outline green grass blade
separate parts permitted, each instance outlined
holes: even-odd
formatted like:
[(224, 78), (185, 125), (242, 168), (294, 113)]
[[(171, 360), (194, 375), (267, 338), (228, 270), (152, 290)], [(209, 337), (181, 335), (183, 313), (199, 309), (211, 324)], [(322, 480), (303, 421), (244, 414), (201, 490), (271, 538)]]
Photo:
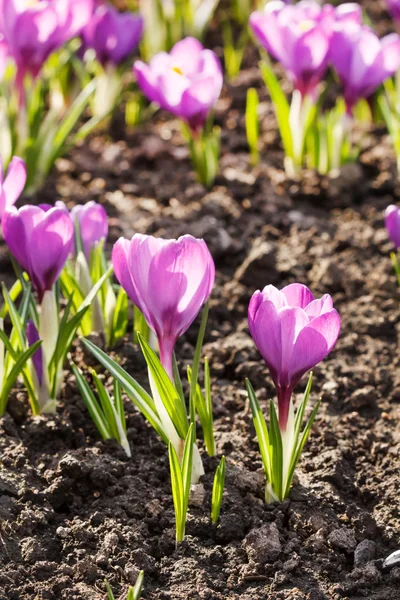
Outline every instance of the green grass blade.
[(220, 514), (223, 495), (225, 481), (226, 463), (225, 456), (222, 456), (221, 460), (217, 468), (214, 479), (212, 492), (211, 513), (211, 519), (214, 524), (218, 522)]
[(116, 420), (117, 416), (114, 406), (109, 394), (101, 380), (94, 370), (92, 370), (92, 374), (93, 380), (95, 384), (102, 410), (110, 432), (112, 438), (120, 441), (120, 437)]
[(144, 579), (144, 572), (142, 569), (139, 573), (139, 574), (134, 587), (129, 589), (127, 600), (140, 600), (141, 595), (143, 587)]
[(108, 580), (105, 580), (105, 584), (108, 598), (108, 600), (115, 600), (115, 597), (107, 581)]
[(91, 417), (97, 428), (103, 440), (110, 439), (111, 435), (108, 424), (94, 395), (88, 383), (84, 377), (80, 369), (78, 369), (74, 363), (71, 363), (71, 367), (75, 377), (79, 389), (85, 404)]

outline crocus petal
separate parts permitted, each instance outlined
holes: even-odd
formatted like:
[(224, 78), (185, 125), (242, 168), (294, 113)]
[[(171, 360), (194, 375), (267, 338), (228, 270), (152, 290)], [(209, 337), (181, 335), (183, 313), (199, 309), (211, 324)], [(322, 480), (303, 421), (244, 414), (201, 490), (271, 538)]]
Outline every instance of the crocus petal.
[(330, 352), (336, 343), (340, 330), (340, 320), (339, 313), (334, 309), (314, 319), (305, 327), (300, 332), (298, 336), (293, 350), (290, 376), (292, 380), (296, 381), (305, 373), (324, 359)]
[(263, 301), (262, 293), (258, 291), (252, 296), (249, 306), (249, 329), (256, 345), (267, 365), (274, 381), (277, 385), (281, 366), (282, 345), (281, 328), (281, 322), (277, 311), (274, 305), (271, 301)]
[(157, 87), (157, 79), (154, 73), (151, 69), (149, 65), (140, 60), (136, 60), (134, 64), (134, 72), (138, 85), (147, 98), (152, 102), (157, 102), (155, 103), (160, 104), (160, 96)]
[(400, 66), (400, 38), (397, 34), (393, 33), (388, 35), (381, 39), (382, 52), (383, 62), (384, 67), (388, 74), (389, 77), (398, 70)]
[(91, 248), (95, 246), (99, 241), (107, 239), (108, 231), (108, 220), (106, 211), (102, 205), (93, 201), (91, 201), (84, 205), (75, 205), (71, 211), (72, 220), (77, 219), (79, 223), (80, 235), (83, 243), (83, 247), (85, 255), (88, 261), (90, 258)]
[[(156, 334), (175, 340), (187, 330), (210, 294), (214, 281), (214, 269), (213, 264), (209, 259), (209, 252), (204, 242), (187, 235), (182, 237), (176, 242), (164, 245), (154, 257), (151, 262), (148, 274), (149, 288), (146, 303), (148, 310), (153, 316), (157, 324)], [(164, 290), (161, 295), (157, 293), (157, 289), (153, 288), (154, 282), (158, 289)]]
[(202, 45), (196, 38), (188, 37), (178, 42), (177, 42), (171, 50), (170, 55), (176, 66), (181, 68), (184, 73), (189, 77), (196, 74), (198, 69), (198, 65), (202, 51), (204, 50)]
[(11, 207), (3, 216), (2, 225), (3, 235), (7, 245), (15, 258), (25, 271), (29, 271), (29, 258), (31, 235), (34, 225), (40, 217), (42, 211), (37, 207), (28, 205), (23, 207), (18, 212), (15, 207)]
[(329, 311), (333, 308), (333, 302), (331, 297), (329, 294), (325, 294), (321, 299), (316, 299), (311, 302), (305, 307), (305, 311), (309, 318), (311, 319), (325, 313)]
[(306, 286), (302, 284), (295, 283), (287, 286), (282, 289), (281, 292), (286, 298), (287, 305), (294, 307), (299, 307), (305, 309), (314, 299), (314, 297), (310, 291)]
[(11, 161), (2, 187), (6, 198), (6, 208), (14, 205), (24, 189), (27, 175), (25, 163), (21, 158), (15, 156)]
[(36, 288), (40, 296), (47, 290), (51, 290), (55, 282), (59, 276), (72, 249), (72, 245), (74, 230), (70, 217), (62, 209), (54, 208), (46, 213), (39, 224), (33, 229), (30, 241), (31, 244), (29, 258), (30, 262), (29, 273), (33, 281), (36, 282)]
[(116, 278), (134, 304), (139, 307), (139, 300), (133, 284), (128, 261), (130, 245), (130, 241), (121, 237), (113, 246), (112, 255), (112, 262)]
[(309, 323), (309, 319), (305, 312), (302, 308), (294, 307), (285, 307), (279, 311), (279, 317), (281, 329), (281, 361), (278, 380), (279, 385), (286, 387), (290, 386), (293, 382), (291, 377), (293, 360), (295, 360), (294, 351), (294, 346), (297, 338), (304, 327)]

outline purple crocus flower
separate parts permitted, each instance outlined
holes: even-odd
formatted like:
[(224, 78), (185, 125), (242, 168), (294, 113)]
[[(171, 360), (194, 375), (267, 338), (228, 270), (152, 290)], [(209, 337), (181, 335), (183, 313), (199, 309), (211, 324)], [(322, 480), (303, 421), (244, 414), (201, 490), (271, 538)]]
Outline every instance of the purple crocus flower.
[(331, 33), (335, 17), (335, 12), (332, 6), (321, 6), (313, 0), (303, 0), (295, 5), (288, 5), (281, 1), (268, 2), (263, 12), (257, 11), (250, 16), (250, 25), (262, 46), (266, 49), (271, 56), (283, 65), (295, 89), (299, 90), (303, 96), (310, 94), (315, 94), (316, 88), (327, 70)]
[(400, 21), (400, 0), (386, 0), (387, 5), (389, 11), (394, 19)]
[(400, 37), (396, 34), (389, 34), (380, 40), (370, 28), (363, 26), (359, 26), (353, 23), (337, 23), (332, 39), (330, 54), (330, 61), (337, 72), (343, 87), (343, 92), (348, 114), (351, 115), (354, 107), (360, 99), (369, 98), (384, 81), (395, 73), (400, 66)]
[[(39, 386), (41, 387), (43, 382), (44, 364), (43, 348), (40, 345), (32, 357), (32, 361), (36, 374)], [(36, 343), (36, 342), (40, 340), (39, 332), (31, 319), (27, 322), (26, 334), (29, 347)]]
[(78, 220), (80, 233), (83, 245), (83, 249), (88, 262), (90, 258), (91, 248), (93, 247), (102, 240), (106, 240), (108, 233), (108, 220), (106, 212), (103, 206), (94, 201), (90, 201), (84, 205), (77, 205), (72, 208), (71, 213), (71, 217), (73, 221)]
[(385, 212), (385, 225), (389, 236), (396, 250), (400, 247), (400, 208), (395, 205), (389, 205)]
[(21, 158), (14, 156), (9, 165), (6, 177), (4, 179), (1, 157), (0, 160), (0, 220), (1, 222), (4, 212), (13, 206), (23, 191), (26, 181), (26, 176), (27, 178), (25, 163)]
[(45, 291), (51, 290), (55, 282), (59, 276), (72, 249), (74, 233), (74, 228), (70, 217), (65, 210), (56, 207), (47, 211), (37, 206), (27, 205), (18, 210), (14, 206), (4, 213), (2, 224), (4, 238), (12, 254), (24, 270), (28, 273), (39, 300), (41, 303)]
[(121, 13), (112, 6), (104, 4), (97, 7), (94, 14), (82, 33), (83, 40), (86, 47), (90, 47), (94, 49), (98, 60), (104, 65), (108, 63), (118, 65), (138, 47), (142, 35), (143, 27), (143, 18), (138, 14), (133, 14), (129, 12)]
[(134, 70), (139, 86), (150, 101), (157, 103), (160, 107), (185, 120), (194, 131), (203, 126), (210, 111), (219, 97), (222, 88), (223, 80), (221, 65), (219, 60), (213, 51), (204, 48), (199, 41), (192, 37), (188, 37), (174, 45), (170, 53), (162, 52), (153, 57), (148, 65), (139, 60), (134, 63)]
[(327, 356), (334, 346), (340, 332), (340, 316), (333, 307), (332, 298), (327, 294), (316, 300), (307, 287), (300, 284), (292, 284), (285, 287), (280, 291), (270, 284), (261, 291), (254, 292), (249, 305), (248, 316), (250, 332), (268, 367), (277, 391), (280, 430), (286, 431), (291, 395), (294, 387), (303, 375)]
[(116, 277), (134, 304), (142, 311), (149, 326), (157, 336), (160, 353), (160, 361), (173, 381), (173, 352), (176, 341), (191, 325), (201, 308), (208, 299), (214, 284), (215, 274), (214, 263), (205, 241), (186, 235), (176, 240), (165, 240), (136, 233), (130, 241), (121, 237), (113, 247), (112, 260)]
[(94, 0), (37, 0), (33, 2), (29, 0), (0, 0), (0, 29), (8, 45), (10, 53), (14, 58), (17, 64), (20, 79), (27, 73), (37, 76), (43, 65), (52, 52), (60, 48), (63, 44), (79, 34), (92, 16)]

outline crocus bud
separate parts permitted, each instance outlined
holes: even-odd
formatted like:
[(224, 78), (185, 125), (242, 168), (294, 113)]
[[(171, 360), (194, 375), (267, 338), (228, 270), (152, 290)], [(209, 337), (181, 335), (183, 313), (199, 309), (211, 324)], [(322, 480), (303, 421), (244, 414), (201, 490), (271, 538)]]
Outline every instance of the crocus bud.
[(165, 240), (136, 233), (130, 241), (121, 237), (113, 247), (112, 260), (116, 277), (134, 304), (142, 311), (148, 324), (157, 337), (160, 353), (160, 361), (173, 381), (173, 352), (176, 341), (190, 326), (209, 297), (214, 284), (215, 274), (214, 262), (205, 242), (188, 235), (181, 237), (177, 240)]
[(0, 159), (0, 222), (4, 213), (4, 212), (13, 206), (23, 191), (26, 181), (26, 169), (24, 161), (18, 157), (13, 157), (9, 165), (6, 177), (4, 179), (1, 158)]
[(330, 61), (337, 72), (341, 81), (348, 114), (352, 114), (353, 108), (360, 99), (369, 98), (383, 82), (394, 74), (400, 66), (400, 37), (396, 34), (389, 34), (380, 40), (372, 30), (367, 27), (347, 22), (336, 22), (335, 31), (332, 38), (330, 53)]
[(210, 111), (219, 97), (223, 82), (221, 63), (213, 51), (204, 48), (199, 41), (192, 37), (188, 37), (174, 45), (170, 53), (162, 52), (153, 57), (148, 65), (139, 60), (134, 63), (134, 71), (138, 84), (149, 100), (156, 103), (162, 108), (186, 121), (193, 130), (201, 128), (204, 124)]
[(79, 34), (90, 18), (93, 10), (93, 0), (48, 0), (44, 1), (20, 0), (1, 0), (0, 5), (0, 29), (8, 45), (10, 53), (15, 58), (20, 76), (29, 73), (36, 76), (51, 53), (59, 48), (66, 42)]
[(286, 431), (291, 394), (294, 387), (303, 375), (326, 357), (335, 345), (340, 329), (340, 316), (333, 307), (332, 298), (327, 294), (316, 300), (307, 287), (300, 284), (292, 284), (285, 287), (280, 291), (272, 285), (267, 286), (261, 291), (254, 292), (249, 305), (248, 316), (250, 332), (269, 369), (277, 391), (280, 430)]
[(59, 276), (72, 249), (74, 233), (74, 228), (70, 217), (65, 210), (56, 207), (46, 211), (39, 207), (28, 205), (17, 210), (14, 206), (4, 213), (2, 224), (4, 238), (11, 252), (20, 265), (28, 274), (40, 302), (41, 302), (46, 291), (50, 291)]
[(82, 33), (84, 45), (94, 49), (98, 60), (104, 65), (108, 63), (118, 65), (132, 53), (138, 46), (142, 35), (143, 27), (143, 18), (138, 14), (133, 14), (130, 12), (121, 13), (115, 9), (112, 5), (104, 4), (97, 7), (92, 17)]
[(400, 247), (400, 209), (395, 205), (389, 205), (385, 212), (385, 225), (389, 236), (396, 250)]
[(400, 21), (400, 0), (386, 0), (387, 5), (388, 9), (392, 16), (395, 20)]
[(106, 212), (103, 206), (93, 201), (91, 201), (84, 205), (77, 205), (72, 208), (71, 213), (71, 218), (78, 221), (80, 234), (82, 240), (84, 253), (89, 262), (91, 249), (93, 247), (102, 240), (106, 240), (108, 233), (108, 220)]
[(331, 35), (335, 18), (335, 12), (333, 6), (327, 5), (322, 7), (313, 0), (303, 0), (295, 5), (289, 5), (277, 0), (267, 3), (263, 12), (257, 11), (250, 16), (250, 25), (259, 41), (271, 56), (282, 64), (295, 89), (299, 90), (303, 96), (309, 94), (314, 95), (317, 87), (327, 69)]
[(1, 39), (1, 35), (0, 37), (0, 83), (2, 80), (7, 66), (7, 62), (9, 54), (8, 46), (4, 39)]

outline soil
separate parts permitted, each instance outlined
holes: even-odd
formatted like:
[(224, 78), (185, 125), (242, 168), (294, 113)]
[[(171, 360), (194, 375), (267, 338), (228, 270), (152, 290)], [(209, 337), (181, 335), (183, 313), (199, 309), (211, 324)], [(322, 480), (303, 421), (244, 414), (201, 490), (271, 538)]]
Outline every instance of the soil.
[[(256, 67), (257, 55), (254, 49), (247, 52), (245, 68), (234, 83), (227, 85), (216, 112), (217, 122), (223, 126), (221, 173), (209, 192), (196, 182), (177, 122), (163, 113), (129, 133), (118, 119), (109, 137), (98, 133), (59, 162), (37, 202), (64, 200), (70, 205), (91, 200), (103, 203), (110, 217), (109, 249), (120, 234), (129, 237), (137, 231), (171, 238), (186, 233), (205, 238), (216, 262), (217, 272), (204, 351), (211, 361), (217, 452), (227, 457), (227, 476), (220, 523), (214, 528), (209, 519), (212, 479), (219, 459), (205, 457), (204, 493), (191, 500), (185, 542), (175, 549), (174, 517), (166, 447), (126, 398), (128, 435), (133, 455), (129, 460), (115, 442), (102, 442), (79, 396), (73, 376), (68, 374), (56, 414), (32, 419), (22, 387), (13, 391), (7, 414), (0, 421), (0, 600), (104, 600), (106, 578), (121, 599), (141, 568), (145, 570), (145, 600), (189, 599), (204, 600), (400, 600), (400, 567), (383, 570), (383, 559), (400, 547), (399, 471), (400, 423), (399, 293), (389, 258), (391, 248), (383, 224), (383, 209), (399, 199), (400, 192), (393, 151), (380, 126), (365, 136), (359, 164), (346, 167), (337, 178), (321, 178), (307, 171), (301, 182), (288, 182), (282, 169), (283, 156), (272, 109)], [(281, 504), (266, 505), (263, 501), (264, 478), (244, 383), (249, 376), (264, 408), (274, 392), (269, 374), (248, 332), (246, 317), (248, 301), (254, 291), (270, 283), (280, 287), (295, 281), (306, 283), (317, 296), (330, 292), (342, 319), (342, 331), (335, 350), (315, 371), (311, 405), (322, 395), (322, 405), (299, 466), (290, 498)], [(253, 168), (249, 164), (243, 118), (246, 89), (251, 85), (258, 87), (262, 103), (263, 147), (260, 166)], [(113, 350), (128, 371), (146, 386), (144, 362), (130, 335)], [(195, 324), (179, 342), (177, 353), (182, 371), (191, 359), (197, 332)], [(12, 268), (3, 243), (0, 247), (0, 270), (6, 283), (12, 282)], [(382, 33), (388, 25), (375, 0), (368, 5)], [(94, 362), (77, 344), (73, 356), (83, 369)], [(301, 395), (305, 380), (295, 390)]]

